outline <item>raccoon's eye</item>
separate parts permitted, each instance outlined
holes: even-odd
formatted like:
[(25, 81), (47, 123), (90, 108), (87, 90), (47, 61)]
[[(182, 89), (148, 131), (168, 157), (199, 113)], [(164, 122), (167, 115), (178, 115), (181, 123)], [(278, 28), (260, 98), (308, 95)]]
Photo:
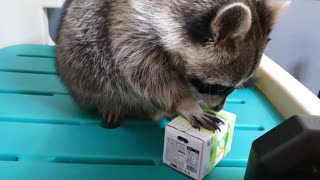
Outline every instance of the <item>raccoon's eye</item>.
[(223, 85), (213, 84), (209, 84), (205, 83), (198, 79), (194, 78), (190, 79), (189, 78), (190, 83), (199, 91), (199, 93), (203, 94), (216, 95), (226, 95), (231, 93), (234, 89), (234, 87), (222, 86)]
[(217, 85), (213, 85), (215, 86), (215, 90), (218, 92), (222, 92), (226, 91), (229, 87)]
[(211, 86), (217, 94), (227, 94), (231, 93), (234, 89), (234, 87), (225, 86), (221, 85), (213, 85)]
[(269, 42), (273, 39), (269, 38), (268, 37), (267, 42)]

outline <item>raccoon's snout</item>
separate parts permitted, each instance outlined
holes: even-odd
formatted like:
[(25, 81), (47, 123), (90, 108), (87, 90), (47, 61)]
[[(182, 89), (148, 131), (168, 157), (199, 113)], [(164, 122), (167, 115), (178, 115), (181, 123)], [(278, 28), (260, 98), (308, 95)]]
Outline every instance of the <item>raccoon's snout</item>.
[(219, 111), (223, 109), (226, 101), (226, 97), (218, 96), (202, 95), (201, 94), (201, 99), (199, 101), (200, 106), (204, 108), (208, 108), (212, 109), (216, 111)]
[(223, 109), (224, 108), (224, 104), (216, 106), (212, 109), (215, 111), (219, 111)]
[(228, 97), (224, 97), (220, 102), (220, 103), (214, 106), (213, 109), (215, 111), (219, 111), (223, 109), (225, 105), (226, 101), (226, 98)]

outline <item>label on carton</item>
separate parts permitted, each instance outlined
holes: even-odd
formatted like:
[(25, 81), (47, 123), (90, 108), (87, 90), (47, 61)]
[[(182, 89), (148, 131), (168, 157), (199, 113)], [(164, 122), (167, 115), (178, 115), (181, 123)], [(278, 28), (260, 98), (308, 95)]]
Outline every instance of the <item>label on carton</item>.
[(171, 161), (171, 162), (174, 167), (175, 165), (177, 169), (182, 170), (184, 169), (184, 165), (186, 152), (186, 145), (183, 144), (171, 138), (167, 137), (167, 139), (166, 160)]
[[(171, 162), (172, 167), (173, 166), (177, 169), (181, 171), (186, 171), (189, 175), (189, 173), (193, 173), (197, 174), (200, 158), (200, 152), (192, 147), (188, 146), (183, 143), (169, 137), (167, 137), (166, 154), (166, 160)], [(191, 172), (187, 172), (187, 171), (189, 171)]]
[(187, 168), (186, 166), (187, 170), (188, 170), (194, 173), (197, 173), (198, 169), (199, 159), (200, 161), (199, 156), (199, 151), (196, 150), (188, 146), (187, 147), (187, 161), (186, 159)]

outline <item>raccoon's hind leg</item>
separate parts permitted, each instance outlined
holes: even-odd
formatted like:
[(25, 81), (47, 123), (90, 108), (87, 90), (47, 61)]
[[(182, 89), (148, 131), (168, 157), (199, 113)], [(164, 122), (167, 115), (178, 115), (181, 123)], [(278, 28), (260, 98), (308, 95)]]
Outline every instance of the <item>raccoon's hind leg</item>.
[(116, 113), (121, 111), (114, 112), (104, 105), (106, 103), (100, 99), (105, 100), (103, 95), (97, 95), (97, 92), (94, 96), (94, 93), (86, 93), (78, 89), (74, 88), (71, 90), (69, 90), (70, 95), (72, 96), (75, 102), (79, 105), (81, 109), (91, 112), (96, 112), (101, 114), (103, 118), (101, 122), (101, 126), (105, 128), (114, 128), (119, 127), (121, 122), (123, 119), (123, 117), (121, 113)]
[(105, 111), (101, 111), (101, 112), (103, 116), (103, 120), (101, 122), (101, 126), (104, 128), (113, 129), (119, 127), (124, 118), (122, 114), (117, 112), (113, 112), (107, 111), (103, 110)]

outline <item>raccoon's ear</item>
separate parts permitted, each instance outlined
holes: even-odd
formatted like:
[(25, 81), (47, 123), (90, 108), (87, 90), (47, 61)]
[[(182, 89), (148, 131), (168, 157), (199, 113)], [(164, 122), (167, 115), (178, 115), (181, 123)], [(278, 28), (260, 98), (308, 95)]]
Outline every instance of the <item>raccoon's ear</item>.
[(258, 0), (257, 3), (257, 7), (258, 11), (260, 14), (261, 19), (268, 29), (271, 29), (274, 25), (279, 19), (283, 13), (287, 10), (291, 3), (291, 0)]
[(222, 41), (226, 39), (239, 39), (244, 38), (250, 29), (252, 24), (252, 14), (250, 8), (246, 5), (242, 3), (238, 2), (230, 4), (224, 7), (219, 10), (216, 16), (211, 23), (211, 31), (212, 35), (216, 41)]

